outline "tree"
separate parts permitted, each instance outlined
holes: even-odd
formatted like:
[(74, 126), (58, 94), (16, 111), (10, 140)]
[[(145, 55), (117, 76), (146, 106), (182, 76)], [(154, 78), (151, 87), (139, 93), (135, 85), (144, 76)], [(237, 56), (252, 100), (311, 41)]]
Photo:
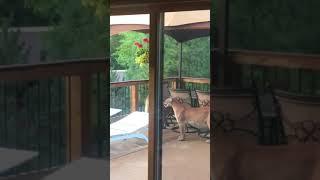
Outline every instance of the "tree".
[(93, 8), (95, 13), (97, 17), (102, 18), (109, 14), (109, 1), (107, 0), (82, 0), (82, 2), (85, 6)]
[(37, 14), (33, 12), (31, 8), (27, 8), (25, 2), (22, 0), (0, 0), (0, 17), (3, 18), (11, 18), (11, 25), (16, 27), (19, 26), (44, 26), (48, 24), (48, 19)]
[(117, 54), (112, 52), (116, 52), (117, 48), (120, 46), (121, 40), (122, 38), (123, 40), (123, 36), (120, 34), (118, 35), (114, 35), (110, 37), (110, 53), (111, 51), (110, 56), (111, 63), (110, 65), (112, 69), (117, 70), (121, 70), (126, 69), (125, 66), (122, 65), (118, 63), (115, 59), (117, 59)]
[[(111, 47), (112, 58), (111, 65), (113, 68), (118, 64), (125, 69), (127, 69), (127, 76), (128, 80), (148, 79), (148, 64), (141, 66), (135, 63), (135, 54), (138, 48), (133, 44), (138, 41), (148, 36), (146, 34), (134, 32), (126, 32), (111, 38), (111, 42), (116, 46)], [(209, 77), (209, 70), (210, 55), (209, 40), (208, 36), (203, 38), (196, 39), (183, 43), (183, 74), (181, 74), (185, 76), (200, 77)], [(180, 44), (175, 41), (172, 37), (165, 35), (164, 46), (164, 78), (171, 77), (176, 77), (178, 74), (180, 50)], [(115, 43), (116, 39), (119, 43)]]
[(187, 42), (183, 43), (182, 72), (182, 76), (193, 77), (197, 77), (210, 78), (210, 38), (208, 37), (201, 37), (203, 38), (199, 38), (191, 40)]
[(135, 54), (137, 50), (137, 48), (134, 44), (135, 42), (147, 37), (147, 35), (143, 33), (131, 32), (127, 32), (129, 33), (124, 33), (120, 34), (121, 38), (119, 39), (119, 43), (118, 47), (114, 48), (113, 47), (114, 52), (111, 51), (112, 55), (113, 56), (110, 56), (115, 58), (110, 60), (112, 65), (117, 63), (118, 64), (122, 67), (127, 70), (127, 76), (128, 80), (148, 79), (148, 65), (139, 66), (139, 65), (135, 63)]
[(93, 6), (103, 2), (101, 1), (97, 1), (93, 4), (89, 3), (89, 1), (69, 0), (53, 0), (49, 1), (27, 0), (28, 4), (34, 11), (43, 15), (49, 18), (51, 23), (52, 29), (44, 37), (50, 61), (51, 60), (96, 57), (105, 57), (108, 51), (109, 41), (108, 29), (109, 25), (107, 11), (102, 11), (100, 6)]
[[(105, 21), (105, 17), (109, 15), (109, 1), (107, 0), (80, 0), (76, 1), (64, 0), (49, 0), (45, 1), (41, 0), (24, 0), (25, 4), (26, 7), (34, 10), (34, 12), (39, 13), (52, 20), (56, 20), (60, 15), (64, 13), (64, 11), (63, 7), (69, 8), (73, 6), (69, 6), (68, 2), (71, 2), (76, 5), (80, 5), (84, 7), (88, 8), (93, 12), (94, 12), (95, 16), (99, 18), (102, 22)], [(20, 0), (16, 0), (14, 1), (18, 1)]]
[(268, 1), (254, 0), (232, 0), (230, 3), (230, 27), (230, 44), (231, 48), (235, 48), (259, 50), (267, 50), (293, 52), (312, 53), (319, 53), (318, 43), (320, 39), (319, 30), (320, 32), (320, 26), (317, 22), (319, 18), (318, 8), (320, 4), (320, 2), (316, 0), (303, 1), (293, 0), (272, 0)]

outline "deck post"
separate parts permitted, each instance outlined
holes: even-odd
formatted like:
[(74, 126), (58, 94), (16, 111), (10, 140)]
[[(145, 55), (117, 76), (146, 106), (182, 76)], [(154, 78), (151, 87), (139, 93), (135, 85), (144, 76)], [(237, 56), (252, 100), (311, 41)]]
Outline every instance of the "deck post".
[(139, 100), (138, 93), (138, 85), (131, 85), (130, 88), (130, 108), (131, 112), (134, 112), (138, 110), (138, 98)]
[(91, 103), (90, 98), (91, 100), (90, 91), (92, 86), (91, 85), (91, 81), (92, 79), (89, 74), (84, 74), (80, 76), (81, 84), (81, 109), (82, 115), (81, 119), (82, 123), (82, 136), (81, 134), (82, 140), (82, 149), (83, 153), (88, 153), (86, 152), (90, 151), (90, 138), (92, 134), (90, 116), (90, 105)]
[(66, 124), (67, 150), (67, 161), (71, 161), (76, 160), (80, 158), (82, 154), (82, 124), (84, 119), (85, 119), (84, 115), (87, 114), (81, 110), (83, 110), (83, 95), (81, 77), (79, 76), (67, 76), (66, 79)]

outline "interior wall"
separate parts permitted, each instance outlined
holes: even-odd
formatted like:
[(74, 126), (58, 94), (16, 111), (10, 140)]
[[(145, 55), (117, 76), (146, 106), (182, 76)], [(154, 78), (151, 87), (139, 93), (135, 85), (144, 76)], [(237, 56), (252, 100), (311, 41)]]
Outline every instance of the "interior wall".
[[(320, 2), (315, 0), (306, 1), (290, 0), (261, 0), (257, 1), (253, 0), (229, 0), (229, 39), (228, 41), (230, 49), (235, 49), (297, 53), (316, 54), (320, 53), (318, 46), (320, 25), (316, 22), (319, 16), (318, 9)], [(312, 160), (314, 157), (301, 154), (302, 150), (309, 152), (311, 154), (312, 149), (317, 149), (318, 145), (305, 146), (305, 144), (297, 146), (286, 146), (262, 147), (257, 145), (255, 141), (249, 141), (253, 144), (246, 144), (246, 138), (237, 134), (231, 134), (224, 131), (219, 131), (213, 128), (213, 132), (211, 154), (211, 176), (215, 179), (286, 179), (305, 179), (302, 174), (294, 174), (304, 169), (300, 165), (303, 158)], [(242, 87), (250, 87), (250, 80), (255, 79), (262, 88), (266, 82), (274, 82), (275, 88), (280, 88), (287, 91), (306, 94), (319, 95), (319, 72), (302, 69), (269, 68), (247, 65), (242, 67)], [(231, 116), (235, 115), (234, 109), (240, 109), (239, 102), (229, 103), (225, 100), (215, 101), (216, 96), (212, 95), (215, 112), (224, 111), (230, 111)], [(213, 0), (211, 20), (212, 24), (211, 33), (215, 34), (217, 18), (215, 4), (225, 0)], [(290, 104), (295, 108), (294, 112), (308, 112), (308, 109), (298, 108), (297, 104)], [(213, 127), (219, 123), (219, 117), (213, 116)], [(217, 37), (212, 36), (211, 48), (217, 47), (212, 41)], [(285, 109), (289, 119), (288, 113), (294, 109)], [(308, 119), (317, 120), (315, 116)], [(290, 172), (286, 167), (291, 167)], [(222, 106), (227, 110), (221, 110)], [(291, 161), (294, 159), (298, 161)]]

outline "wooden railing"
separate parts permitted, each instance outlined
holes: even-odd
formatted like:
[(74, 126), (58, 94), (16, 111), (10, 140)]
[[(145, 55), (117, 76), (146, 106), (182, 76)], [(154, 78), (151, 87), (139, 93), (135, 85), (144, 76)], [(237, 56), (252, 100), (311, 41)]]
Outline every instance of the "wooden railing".
[(141, 80), (137, 81), (133, 81), (115, 82), (110, 83), (110, 107), (122, 109), (122, 112), (117, 115), (124, 115), (134, 111), (140, 110), (141, 112), (144, 107), (143, 100), (147, 97), (148, 91), (148, 80)]
[[(130, 112), (137, 111), (144, 111), (145, 105), (145, 101), (147, 97), (148, 93), (148, 80), (138, 80), (136, 81), (113, 82), (110, 84), (111, 92), (110, 99), (110, 103), (111, 107), (116, 108), (121, 108), (123, 112), (118, 115), (125, 115)], [(209, 91), (209, 86), (210, 80), (206, 78), (200, 78), (184, 77), (180, 80), (182, 80), (182, 88), (193, 90), (202, 90)], [(170, 88), (177, 88), (177, 83), (180, 79), (175, 77), (170, 77), (163, 80), (163, 85), (167, 90)]]
[[(83, 155), (88, 154), (96, 156), (102, 155), (104, 150), (103, 141), (106, 117), (105, 108), (107, 105), (107, 94), (106, 81), (107, 75), (106, 71), (107, 63), (106, 59), (95, 59), (71, 60), (52, 63), (47, 63), (32, 65), (18, 65), (0, 66), (0, 147), (22, 150), (26, 150), (38, 152), (38, 156), (18, 166), (0, 174), (0, 177), (40, 170), (62, 165), (71, 161), (78, 159)], [(92, 152), (94, 148), (98, 152)]]
[(292, 68), (299, 69), (320, 70), (320, 55), (305, 54), (291, 53), (269, 52), (265, 51), (259, 51), (237, 50), (230, 50), (229, 55), (229, 56), (233, 62), (240, 64), (246, 64), (264, 66), (273, 67)]
[[(304, 84), (303, 79), (305, 77), (298, 77), (297, 80), (298, 85), (288, 84), (290, 82), (286, 76), (283, 77), (282, 74), (293, 70), (288, 74), (294, 74), (297, 68), (299, 72), (299, 76), (305, 72), (303, 71), (313, 71), (311, 75), (320, 74), (315, 70), (320, 70), (320, 56), (316, 55), (309, 55), (289, 53), (282, 53), (258, 51), (238, 50), (229, 50), (229, 59), (240, 66), (234, 66), (237, 68), (241, 68), (241, 74), (238, 74), (242, 86), (246, 88), (249, 86), (249, 81), (256, 78), (260, 84), (264, 84), (268, 81), (273, 82), (277, 89), (287, 89), (291, 86), (300, 86), (298, 87), (292, 87), (304, 91), (308, 88), (303, 88), (302, 85)], [(111, 91), (120, 88), (124, 88), (122, 97), (127, 100), (120, 101), (122, 105), (111, 104), (111, 106), (117, 107), (123, 109), (126, 107), (131, 107), (123, 111), (123, 115), (132, 111), (143, 110), (146, 96), (147, 96), (148, 80), (140, 80), (138, 81), (128, 81), (111, 83)], [(210, 79), (206, 78), (182, 77), (181, 88), (193, 90), (199, 90), (210, 91)], [(164, 80), (165, 83), (168, 83), (170, 88), (177, 88), (179, 79), (176, 77), (172, 77)], [(310, 88), (318, 88), (314, 84), (317, 78), (313, 78), (313, 82), (309, 83)], [(119, 96), (111, 96), (111, 101), (114, 100), (118, 102)], [(320, 92), (320, 84), (318, 85), (319, 90), (313, 90)], [(141, 92), (140, 88), (144, 88), (144, 93)], [(276, 68), (280, 68), (281, 69), (273, 70)], [(257, 77), (252, 77), (258, 74)]]
[[(320, 73), (320, 55), (316, 54), (310, 54), (288, 53), (276, 52), (260, 51), (240, 50), (230, 49), (228, 52), (228, 59), (236, 65), (234, 66), (228, 66), (228, 74), (223, 75), (232, 77), (232, 82), (234, 86), (246, 88), (250, 86), (251, 80), (255, 80), (258, 84), (258, 86), (263, 86), (268, 83), (272, 83), (273, 87), (279, 89), (295, 93), (299, 93), (309, 95), (320, 95)], [(219, 53), (219, 49), (213, 49), (211, 53)]]
[(183, 77), (182, 80), (182, 87), (180, 87), (184, 89), (193, 90), (210, 91), (210, 79), (206, 78), (197, 78), (187, 77)]
[(185, 83), (189, 83), (202, 84), (210, 84), (210, 79), (206, 78), (200, 78), (186, 77), (182, 77), (182, 81)]

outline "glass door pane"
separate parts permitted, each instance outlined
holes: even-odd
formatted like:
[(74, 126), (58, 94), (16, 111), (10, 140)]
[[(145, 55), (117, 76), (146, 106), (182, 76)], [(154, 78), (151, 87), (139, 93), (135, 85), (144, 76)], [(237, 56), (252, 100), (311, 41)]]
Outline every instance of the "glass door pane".
[(148, 111), (148, 83), (149, 67), (148, 63), (149, 59), (149, 38), (147, 33), (149, 29), (149, 14), (141, 14), (139, 15), (111, 16), (110, 21), (110, 30), (111, 34), (110, 45), (111, 62), (110, 75), (111, 79), (110, 90), (110, 156), (110, 172), (112, 180), (122, 180), (126, 179), (135, 180), (147, 180), (148, 156), (148, 124), (149, 120)]
[(162, 113), (162, 180), (190, 179), (205, 180), (210, 179), (210, 151), (208, 122), (210, 122), (210, 110), (209, 106), (210, 98), (209, 94), (210, 70), (210, 10), (192, 11), (170, 12), (165, 13), (164, 42), (164, 60), (162, 89), (162, 93), (164, 107)]

